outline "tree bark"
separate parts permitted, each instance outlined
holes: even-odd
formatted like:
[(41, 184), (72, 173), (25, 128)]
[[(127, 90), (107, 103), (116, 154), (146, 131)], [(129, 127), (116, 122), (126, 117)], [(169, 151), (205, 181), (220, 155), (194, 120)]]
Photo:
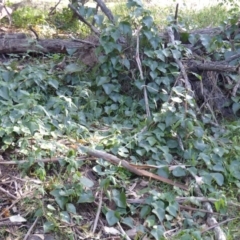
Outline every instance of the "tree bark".
[(75, 40), (57, 39), (45, 39), (41, 40), (27, 39), (2, 38), (1, 40), (0, 38), (0, 54), (13, 53), (17, 54), (21, 53), (25, 53), (30, 51), (38, 53), (67, 53), (67, 49), (82, 49), (86, 50), (92, 46), (88, 44), (84, 44), (80, 42)]

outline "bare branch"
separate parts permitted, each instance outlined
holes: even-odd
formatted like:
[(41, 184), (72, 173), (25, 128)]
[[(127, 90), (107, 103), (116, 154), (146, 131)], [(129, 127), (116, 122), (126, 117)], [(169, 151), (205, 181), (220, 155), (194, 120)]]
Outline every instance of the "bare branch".
[[(139, 33), (141, 29), (139, 28), (137, 31), (136, 35), (137, 39), (136, 54), (136, 60), (140, 74), (140, 77), (143, 82), (144, 80), (143, 72), (142, 70), (142, 66), (139, 55)], [(145, 101), (146, 111), (147, 117), (150, 117), (151, 115), (149, 105), (147, 91), (145, 83), (143, 86), (144, 95), (144, 99)]]
[(80, 16), (80, 14), (75, 7), (71, 4), (68, 5), (71, 10), (77, 15), (78, 19), (87, 25), (92, 31), (93, 32), (98, 36), (99, 36), (99, 32), (93, 25), (88, 22), (87, 21), (81, 14)]
[(114, 18), (112, 13), (110, 9), (108, 8), (107, 7), (103, 1), (101, 0), (94, 0), (99, 6), (104, 14), (107, 16), (110, 21), (114, 24)]
[(115, 165), (121, 166), (125, 168), (131, 172), (137, 175), (146, 177), (160, 181), (180, 188), (186, 190), (188, 189), (188, 187), (179, 183), (175, 183), (175, 182), (171, 180), (157, 175), (147, 171), (138, 169), (132, 166), (126, 161), (119, 158), (111, 154), (107, 153), (103, 151), (89, 149), (89, 148), (79, 145), (79, 149), (90, 155), (94, 156), (98, 158), (102, 158), (107, 161)]

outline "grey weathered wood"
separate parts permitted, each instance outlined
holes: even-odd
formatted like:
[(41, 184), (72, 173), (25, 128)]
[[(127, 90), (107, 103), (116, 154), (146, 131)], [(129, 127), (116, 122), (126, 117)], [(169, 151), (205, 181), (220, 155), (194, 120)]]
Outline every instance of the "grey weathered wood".
[(86, 49), (90, 46), (77, 41), (72, 40), (58, 39), (45, 39), (37, 41), (38, 40), (30, 39), (19, 39), (7, 38), (3, 38), (1, 39), (0, 40), (0, 53), (14, 53), (16, 54), (21, 53), (25, 53), (29, 51), (39, 52), (46, 53), (67, 53), (67, 49), (78, 49), (82, 48)]

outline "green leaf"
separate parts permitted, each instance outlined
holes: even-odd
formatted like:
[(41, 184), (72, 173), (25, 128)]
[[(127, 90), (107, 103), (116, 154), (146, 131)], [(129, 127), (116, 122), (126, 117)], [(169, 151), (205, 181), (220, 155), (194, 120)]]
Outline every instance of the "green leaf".
[(153, 23), (153, 18), (150, 16), (147, 16), (143, 17), (142, 21), (145, 26), (149, 28), (151, 28), (151, 27)]
[(163, 155), (165, 159), (166, 162), (167, 160), (167, 163), (171, 163), (172, 159), (173, 161), (173, 156), (169, 153), (163, 153)]
[(147, 85), (148, 92), (155, 94), (159, 95), (158, 94), (159, 90), (159, 87), (155, 82), (151, 82), (147, 84)]
[(103, 84), (102, 86), (106, 94), (109, 95), (112, 91), (116, 89), (116, 86), (114, 84), (106, 83), (107, 84)]
[(85, 187), (90, 188), (94, 186), (94, 182), (88, 178), (84, 176), (83, 175), (80, 179), (80, 183)]
[(120, 156), (125, 158), (129, 156), (129, 152), (127, 148), (125, 147), (119, 147), (118, 152), (118, 153)]
[(163, 50), (156, 50), (155, 53), (157, 58), (162, 61), (165, 62), (165, 57), (162, 51)]
[(197, 141), (194, 141), (194, 147), (199, 150), (202, 151), (204, 151), (208, 145), (206, 144), (201, 140)]
[(158, 208), (154, 208), (152, 211), (155, 215), (156, 213), (156, 215), (161, 222), (164, 220), (165, 216), (165, 209), (160, 207), (156, 207)]
[(60, 218), (62, 222), (70, 223), (71, 221), (71, 219), (69, 213), (65, 211), (61, 211), (63, 212), (60, 212)]
[(151, 215), (147, 217), (145, 221), (145, 224), (149, 227), (151, 227), (155, 225), (156, 223), (156, 219), (155, 215)]
[(131, 228), (135, 227), (134, 226), (134, 221), (131, 217), (128, 217), (124, 218), (121, 222), (126, 225), (130, 227)]
[(48, 84), (52, 86), (53, 88), (58, 89), (59, 86), (59, 82), (58, 81), (54, 79), (50, 79), (48, 82)]
[[(152, 58), (154, 58), (155, 52), (151, 50), (145, 50), (144, 53), (145, 54), (149, 57)], [(147, 60), (147, 62), (148, 62), (148, 61)], [(148, 64), (148, 66), (149, 66), (149, 65)]]
[(115, 42), (118, 41), (121, 36), (121, 32), (117, 29), (116, 30), (112, 30), (110, 34), (111, 34), (111, 36), (114, 40)]
[(66, 210), (70, 213), (76, 214), (76, 208), (73, 204), (69, 203), (67, 204), (66, 205)]
[(9, 89), (7, 87), (3, 87), (3, 85), (0, 89), (0, 97), (1, 97), (6, 100), (9, 100), (10, 96), (9, 98)]
[(126, 35), (130, 35), (131, 37), (132, 33), (131, 25), (130, 23), (126, 21), (123, 21), (119, 23), (119, 28), (122, 33), (122, 34)]
[(120, 52), (122, 48), (122, 46), (116, 43), (112, 42), (107, 42), (109, 43), (105, 44), (102, 45), (106, 54), (108, 54), (112, 52), (114, 52), (114, 50), (118, 50), (116, 51)]
[(112, 191), (113, 199), (117, 206), (121, 208), (126, 208), (126, 196), (124, 192), (119, 192), (121, 191), (115, 189), (113, 190)]
[(157, 173), (158, 175), (163, 177), (168, 178), (169, 176), (169, 172), (167, 167), (160, 167), (162, 168), (158, 168)]
[(94, 197), (91, 191), (89, 191), (81, 193), (79, 198), (77, 202), (78, 203), (90, 203), (94, 201)]
[(225, 170), (222, 164), (223, 163), (217, 163), (216, 165), (212, 166), (212, 170), (220, 172), (224, 172)]
[(151, 70), (150, 75), (153, 80), (157, 78), (159, 74), (157, 71), (152, 71)]
[(158, 62), (154, 61), (149, 61), (150, 63), (149, 68), (150, 66), (151, 71), (154, 71), (158, 66)]
[(175, 177), (179, 177), (186, 176), (186, 170), (181, 167), (177, 167), (173, 169), (175, 170), (172, 171), (172, 173)]
[(141, 209), (140, 213), (140, 217), (143, 218), (145, 218), (151, 211), (151, 207), (147, 205), (144, 205)]
[(123, 58), (121, 61), (124, 66), (129, 70), (130, 68), (130, 63), (128, 59), (127, 58)]
[(36, 122), (32, 121), (28, 122), (27, 121), (24, 125), (30, 130), (32, 136), (33, 135), (35, 135), (33, 134), (39, 130), (39, 126)]
[(213, 178), (219, 186), (222, 186), (224, 182), (224, 178), (222, 174), (220, 173), (213, 173), (211, 174)]
[(180, 34), (180, 38), (183, 43), (187, 43), (190, 35), (189, 32), (181, 32)]
[(232, 109), (234, 113), (235, 115), (236, 113), (240, 108), (240, 103), (235, 103), (232, 105)]
[(55, 227), (53, 223), (48, 221), (46, 222), (44, 222), (43, 227), (44, 233), (48, 233), (54, 230)]
[(66, 48), (66, 50), (67, 54), (71, 56), (72, 55), (79, 49), (77, 48)]
[(160, 225), (156, 225), (158, 226), (154, 226), (153, 230), (150, 231), (152, 232), (150, 232), (153, 237), (157, 240), (163, 239), (162, 238), (164, 235), (164, 230), (162, 226)]
[(172, 54), (175, 60), (176, 59), (180, 59), (181, 57), (181, 52), (177, 50), (173, 50), (175, 49), (171, 50)]
[(65, 67), (65, 74), (70, 74), (80, 72), (84, 71), (83, 70), (83, 66), (79, 65), (75, 63), (72, 63), (68, 65)]
[(159, 36), (153, 36), (149, 41), (149, 42), (151, 45), (151, 46), (154, 50), (158, 48), (159, 48), (159, 44), (161, 40), (160, 40)]
[(170, 55), (171, 54), (169, 50), (167, 49), (163, 49), (162, 52), (164, 55), (164, 56), (168, 58)]
[(170, 214), (175, 217), (176, 217), (179, 209), (179, 206), (177, 202), (172, 203), (174, 204), (169, 205), (166, 209), (166, 211), (170, 212), (168, 213)]
[(218, 212), (219, 212), (224, 209), (226, 209), (226, 204), (227, 206), (226, 199), (224, 197), (221, 197), (221, 198), (217, 200), (219, 201), (215, 201), (214, 204), (217, 211)]
[(138, 155), (142, 156), (146, 153), (145, 149), (137, 149), (136, 152)]
[(106, 214), (106, 218), (109, 225), (112, 226), (118, 222), (120, 218), (119, 214), (115, 211), (111, 210), (109, 210)]
[(94, 16), (94, 19), (97, 25), (101, 26), (104, 18), (104, 15), (100, 15), (98, 14)]
[(201, 138), (203, 136), (204, 132), (204, 130), (200, 127), (195, 127), (194, 132), (195, 136)]
[(229, 167), (229, 170), (230, 174), (239, 180), (240, 180), (240, 162), (239, 160), (235, 160), (233, 161), (232, 161)]
[(202, 152), (199, 154), (198, 160), (202, 159), (205, 163), (207, 166), (211, 166), (211, 160), (209, 156)]
[(34, 217), (41, 217), (45, 214), (44, 213), (42, 208), (40, 208), (36, 210), (34, 214)]
[(104, 84), (109, 82), (110, 81), (109, 77), (101, 77), (97, 78), (97, 86), (100, 86)]
[(157, 143), (157, 139), (154, 137), (151, 136), (146, 139), (147, 141), (150, 145), (151, 146), (155, 145)]
[(68, 202), (68, 198), (66, 197), (55, 197), (56, 202), (57, 202), (61, 209), (64, 209), (65, 208), (65, 204)]
[(178, 141), (174, 140), (168, 140), (167, 142), (167, 146), (170, 148), (177, 148), (178, 144), (179, 146)]
[(218, 147), (216, 147), (213, 149), (214, 153), (215, 153), (219, 156), (222, 157), (225, 152), (224, 148)]

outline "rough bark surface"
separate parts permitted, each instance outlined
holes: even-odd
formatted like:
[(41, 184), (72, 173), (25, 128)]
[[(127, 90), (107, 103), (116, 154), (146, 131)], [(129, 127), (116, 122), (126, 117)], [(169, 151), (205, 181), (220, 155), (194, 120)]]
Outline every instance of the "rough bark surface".
[(31, 51), (35, 52), (48, 53), (67, 53), (67, 49), (88, 49), (90, 46), (74, 40), (56, 39), (48, 39), (38, 40), (38, 41), (33, 39), (21, 38), (15, 37), (17, 38), (13, 38), (3, 37), (5, 38), (0, 38), (0, 53), (4, 54), (5, 53), (14, 53), (16, 54), (21, 53), (25, 53)]

